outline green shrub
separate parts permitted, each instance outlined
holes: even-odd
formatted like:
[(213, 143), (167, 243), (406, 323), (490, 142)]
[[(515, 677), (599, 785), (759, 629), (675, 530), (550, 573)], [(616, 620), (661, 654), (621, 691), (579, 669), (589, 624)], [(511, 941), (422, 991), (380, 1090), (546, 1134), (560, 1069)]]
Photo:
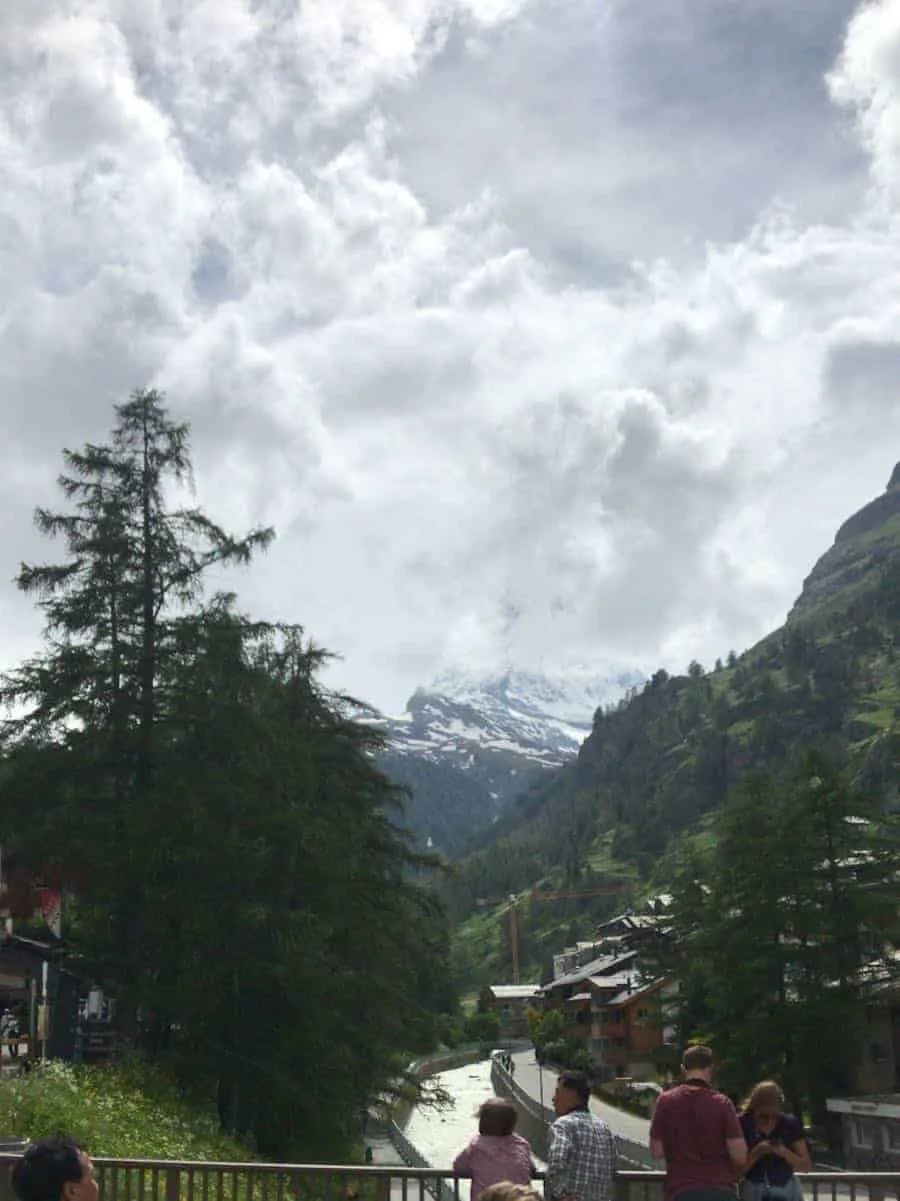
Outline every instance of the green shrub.
[(618, 1089), (606, 1084), (600, 1084), (593, 1089), (594, 1093), (604, 1101), (616, 1107), (646, 1119), (651, 1119), (656, 1098), (652, 1092), (635, 1092)]
[(52, 1061), (36, 1067), (27, 1075), (0, 1080), (0, 1132), (35, 1139), (64, 1130), (83, 1143), (91, 1154), (99, 1157), (245, 1161), (252, 1158), (247, 1147), (221, 1133), (215, 1108), (186, 1101), (174, 1084), (162, 1073), (139, 1060), (127, 1060), (115, 1065), (75, 1065)]

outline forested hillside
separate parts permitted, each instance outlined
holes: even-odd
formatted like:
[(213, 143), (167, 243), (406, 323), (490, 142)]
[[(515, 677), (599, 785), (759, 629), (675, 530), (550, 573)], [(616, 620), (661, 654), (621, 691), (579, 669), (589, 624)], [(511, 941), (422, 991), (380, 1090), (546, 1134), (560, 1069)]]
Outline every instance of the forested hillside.
[[(788, 772), (810, 746), (825, 747), (859, 788), (894, 807), (900, 780), (900, 659), (900, 468), (883, 494), (843, 524), (833, 546), (815, 567), (785, 625), (740, 657), (733, 653), (707, 671), (695, 662), (682, 677), (660, 671), (618, 705), (596, 712), (593, 729), (574, 764), (519, 799), (488, 845), (459, 864), (449, 895), (457, 919), (472, 914), (476, 900), (525, 890), (541, 880), (573, 890), (589, 890), (603, 880), (637, 876), (649, 882), (673, 838), (722, 805), (732, 788), (752, 771)], [(594, 900), (526, 910), (525, 939), (534, 969), (567, 932), (584, 934), (592, 918), (609, 910), (615, 901)], [(504, 972), (507, 960), (495, 917), (483, 912), (467, 919), (460, 942), (470, 971), (476, 962), (483, 972)]]

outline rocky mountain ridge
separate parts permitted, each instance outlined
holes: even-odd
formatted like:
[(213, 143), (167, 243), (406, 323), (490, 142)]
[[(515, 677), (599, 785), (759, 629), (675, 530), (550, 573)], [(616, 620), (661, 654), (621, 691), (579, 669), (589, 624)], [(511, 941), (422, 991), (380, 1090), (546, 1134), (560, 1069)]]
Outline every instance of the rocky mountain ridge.
[(804, 583), (801, 594), (790, 613), (789, 622), (803, 621), (813, 616), (833, 599), (842, 604), (846, 600), (848, 592), (864, 590), (872, 581), (880, 566), (894, 557), (900, 544), (900, 463), (897, 464), (884, 492), (865, 505), (842, 524), (838, 530), (833, 545), (818, 561)]
[(512, 670), (484, 678), (460, 672), (442, 674), (430, 687), (416, 690), (402, 715), (383, 721), (389, 744), (380, 761), (390, 776), (412, 790), (406, 819), (420, 841), (453, 856), (474, 840), (480, 831), (499, 818), (514, 797), (528, 790), (546, 772), (573, 761), (592, 727), (596, 708), (612, 702), (642, 679), (635, 671), (595, 677), (583, 669), (574, 669), (569, 678)]

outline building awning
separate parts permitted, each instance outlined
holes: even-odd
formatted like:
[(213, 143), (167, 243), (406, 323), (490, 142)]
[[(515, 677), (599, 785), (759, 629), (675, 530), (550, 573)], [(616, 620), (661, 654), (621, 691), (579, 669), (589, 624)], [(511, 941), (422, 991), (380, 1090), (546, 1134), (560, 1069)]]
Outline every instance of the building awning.
[(827, 1098), (826, 1107), (828, 1111), (834, 1113), (885, 1118), (900, 1119), (900, 1095), (884, 1095), (880, 1096), (871, 1096), (840, 1098)]
[(498, 985), (488, 986), (494, 999), (498, 1001), (521, 1001), (530, 1000), (538, 996), (540, 990), (539, 985)]
[(576, 1001), (580, 1002), (585, 1001), (591, 1001), (591, 992), (582, 992), (571, 996), (573, 997), (568, 998), (567, 1003)]

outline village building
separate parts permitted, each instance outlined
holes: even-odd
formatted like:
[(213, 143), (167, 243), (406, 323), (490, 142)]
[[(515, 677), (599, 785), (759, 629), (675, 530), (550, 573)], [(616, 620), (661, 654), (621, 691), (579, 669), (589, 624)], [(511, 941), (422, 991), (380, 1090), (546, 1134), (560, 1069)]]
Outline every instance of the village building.
[[(621, 1077), (652, 1078), (656, 1073), (654, 1058), (660, 1047), (674, 1036), (666, 1021), (666, 1002), (676, 989), (675, 983), (659, 976), (650, 965), (648, 949), (660, 936), (658, 919), (625, 913), (599, 926), (594, 942), (579, 944), (554, 960), (554, 979), (540, 990), (545, 1008), (562, 1008), (566, 1015), (568, 1036), (582, 1043), (598, 1076), (605, 1078)], [(574, 961), (576, 966), (558, 975), (556, 969)], [(589, 947), (595, 953), (590, 959), (585, 956)]]
[(845, 1167), (850, 1170), (900, 1172), (900, 1093), (882, 1095), (861, 1096), (827, 1099), (827, 1109), (840, 1125), (840, 1139)]
[(540, 998), (540, 985), (503, 984), (490, 986), (486, 993), (490, 1011), (497, 1015), (500, 1025), (500, 1039), (510, 1040), (530, 1037), (527, 1017), (528, 1009), (536, 1006)]

